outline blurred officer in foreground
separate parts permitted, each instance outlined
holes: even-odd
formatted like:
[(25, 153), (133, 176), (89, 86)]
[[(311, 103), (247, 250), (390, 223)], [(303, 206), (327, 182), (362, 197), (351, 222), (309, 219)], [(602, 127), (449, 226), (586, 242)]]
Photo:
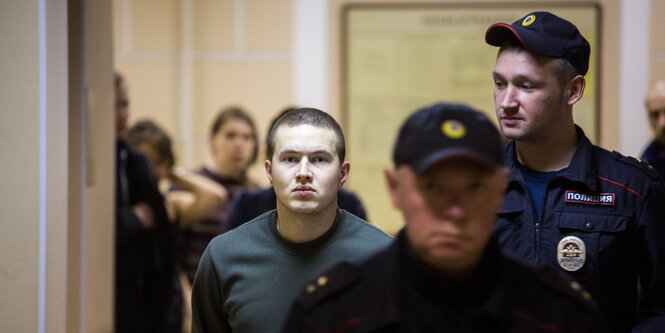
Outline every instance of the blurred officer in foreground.
[(309, 284), (295, 303), (283, 332), (598, 332), (599, 313), (589, 294), (577, 283), (546, 270), (536, 271), (503, 256), (490, 236), (496, 214), (501, 207), (506, 178), (502, 157), (501, 140), (498, 131), (486, 116), (463, 105), (451, 104), (437, 104), (418, 111), (407, 119), (399, 133), (393, 154), (395, 169), (385, 171), (393, 206), (402, 211), (406, 224), (391, 246), (367, 258), (338, 265)]
[[(573, 106), (582, 98), (586, 82), (584, 77), (589, 67), (590, 45), (573, 24), (548, 12), (533, 12), (511, 24), (500, 23), (489, 26), (485, 38), (488, 44), (500, 47), (493, 72), (495, 109), (497, 118), (504, 136), (511, 140), (504, 148), (504, 157), (509, 173), (507, 193), (495, 230), (500, 246), (528, 263), (553, 267), (581, 283), (595, 298), (613, 330), (621, 331), (665, 332), (665, 203), (665, 190), (656, 171), (633, 158), (610, 152), (591, 144), (580, 127), (576, 126), (573, 119)], [(638, 294), (645, 296), (638, 303)]]
[(643, 153), (642, 158), (646, 162), (653, 166), (660, 174), (661, 180), (665, 175), (665, 80), (659, 80), (650, 89), (646, 101), (646, 106), (648, 114), (648, 118), (654, 135), (654, 139), (647, 147)]

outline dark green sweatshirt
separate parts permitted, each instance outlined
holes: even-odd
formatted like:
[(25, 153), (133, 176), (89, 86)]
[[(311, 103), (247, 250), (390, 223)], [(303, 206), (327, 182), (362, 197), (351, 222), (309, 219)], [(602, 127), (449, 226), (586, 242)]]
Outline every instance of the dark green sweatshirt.
[[(317, 275), (338, 263), (388, 245), (393, 239), (374, 226), (343, 210), (339, 210), (331, 228), (318, 239), (305, 243), (293, 243), (283, 238), (276, 229), (276, 211), (272, 210), (231, 231), (217, 237), (211, 241), (202, 257), (194, 280), (192, 297), (193, 317), (193, 332), (254, 332), (258, 333), (279, 332), (294, 300), (307, 282), (316, 279)], [(320, 278), (317, 283), (326, 284), (325, 278)], [(307, 288), (317, 288), (313, 285)]]

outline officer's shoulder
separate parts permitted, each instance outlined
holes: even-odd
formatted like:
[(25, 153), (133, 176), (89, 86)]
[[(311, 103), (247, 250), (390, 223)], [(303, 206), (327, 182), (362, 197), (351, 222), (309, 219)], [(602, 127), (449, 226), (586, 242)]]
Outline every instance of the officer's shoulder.
[(659, 178), (659, 174), (657, 170), (647, 163), (639, 159), (629, 156), (624, 155), (616, 151), (612, 151), (611, 154), (613, 159), (618, 162), (629, 170), (647, 175), (650, 178), (655, 180)]
[(308, 311), (323, 301), (348, 289), (360, 281), (361, 275), (359, 267), (352, 263), (344, 262), (335, 266), (307, 284), (297, 300), (305, 311)]
[(542, 267), (538, 269), (538, 280), (544, 287), (562, 295), (566, 298), (571, 299), (585, 308), (590, 311), (598, 311), (598, 308), (591, 294), (578, 282), (548, 267)]

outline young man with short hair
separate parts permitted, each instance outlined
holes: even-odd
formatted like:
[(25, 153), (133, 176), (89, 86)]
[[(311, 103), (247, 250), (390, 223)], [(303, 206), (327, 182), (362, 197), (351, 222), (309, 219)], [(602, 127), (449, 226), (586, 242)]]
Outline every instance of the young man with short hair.
[[(390, 243), (392, 238), (368, 223), (337, 207), (337, 192), (347, 179), (350, 166), (345, 160), (345, 143), (341, 128), (331, 116), (317, 109), (303, 108), (287, 112), (272, 127), (268, 140), (268, 154), (271, 158), (265, 162), (267, 176), (275, 190), (278, 208), (215, 238), (208, 246), (201, 260), (194, 282), (192, 299), (194, 332), (278, 332), (284, 321), (291, 303), (306, 283), (322, 271), (346, 259), (372, 251)], [(317, 283), (320, 287), (328, 282), (321, 278)]]

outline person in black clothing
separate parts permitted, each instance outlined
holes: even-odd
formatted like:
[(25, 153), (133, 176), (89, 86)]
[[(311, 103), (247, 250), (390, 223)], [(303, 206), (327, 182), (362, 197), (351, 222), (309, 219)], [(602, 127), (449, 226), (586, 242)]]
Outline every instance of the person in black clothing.
[(485, 115), (464, 105), (454, 104), (436, 104), (420, 110), (410, 116), (400, 130), (393, 152), (394, 169), (385, 172), (393, 206), (403, 212), (405, 226), (392, 245), (366, 258), (340, 264), (311, 282), (295, 302), (282, 332), (584, 332), (603, 332), (599, 312), (591, 297), (580, 285), (546, 269), (535, 270), (501, 254), (494, 239), (490, 237), (495, 217), (501, 206), (507, 174), (503, 167), (501, 140), (498, 131)]
[(660, 80), (653, 84), (649, 91), (646, 101), (646, 107), (651, 128), (654, 134), (654, 139), (646, 148), (642, 155), (642, 159), (651, 165), (659, 172), (661, 179), (665, 177), (665, 80)]
[(122, 76), (116, 73), (115, 80), (116, 106), (116, 132), (117, 142), (116, 179), (117, 183), (116, 198), (115, 315), (115, 332), (181, 332), (182, 325), (183, 302), (175, 265), (175, 253), (172, 230), (166, 212), (163, 198), (158, 190), (156, 178), (149, 163), (145, 157), (128, 146), (120, 137), (126, 126), (129, 110), (127, 87)]
[[(228, 215), (222, 227), (222, 233), (232, 230), (241, 225), (249, 221), (270, 210), (276, 209), (276, 197), (273, 187), (247, 191), (236, 195), (231, 203)], [(342, 187), (337, 194), (338, 206), (362, 219), (367, 221), (367, 215), (363, 204), (355, 193)], [(277, 120), (282, 116), (289, 111), (297, 109), (296, 107), (287, 107), (276, 116), (269, 127), (268, 132), (272, 128)], [(269, 135), (266, 135), (266, 140), (265, 144), (267, 148), (270, 143), (267, 142)], [(266, 160), (270, 160), (272, 156), (266, 156)]]

